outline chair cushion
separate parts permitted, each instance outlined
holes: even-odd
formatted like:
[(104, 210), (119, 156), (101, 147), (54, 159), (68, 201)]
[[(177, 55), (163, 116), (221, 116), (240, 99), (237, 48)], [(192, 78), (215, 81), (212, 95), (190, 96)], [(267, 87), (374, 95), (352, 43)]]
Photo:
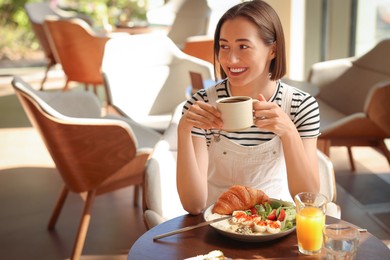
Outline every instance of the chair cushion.
[(153, 130), (141, 125), (133, 120), (132, 119), (117, 115), (111, 114), (109, 115), (104, 116), (104, 118), (111, 119), (115, 119), (123, 121), (127, 123), (131, 128), (137, 140), (138, 148), (153, 148), (160, 139), (162, 135), (156, 131)]
[(23, 84), (25, 91), (32, 92), (28, 95), (36, 95), (56, 111), (63, 115), (71, 117), (86, 118), (97, 118), (101, 117), (101, 106), (100, 102), (96, 96), (90, 92), (82, 91), (62, 92), (64, 91), (40, 91), (36, 90), (27, 84)]
[(62, 92), (64, 91), (50, 92), (46, 92), (36, 91), (35, 93), (40, 97), (48, 104), (53, 108), (65, 116), (83, 118), (97, 118), (101, 116), (101, 107), (100, 102), (94, 94), (84, 91)]
[(323, 132), (332, 127), (332, 125), (338, 121), (339, 120), (343, 119), (346, 115), (335, 109), (324, 101), (318, 98), (317, 97), (317, 101), (319, 105), (320, 113), (320, 121), (321, 119), (320, 126), (320, 131)]

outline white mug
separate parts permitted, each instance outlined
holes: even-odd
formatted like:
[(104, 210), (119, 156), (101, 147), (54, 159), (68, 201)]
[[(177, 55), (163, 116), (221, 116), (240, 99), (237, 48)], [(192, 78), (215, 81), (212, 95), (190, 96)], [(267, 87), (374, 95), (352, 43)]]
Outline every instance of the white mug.
[(251, 97), (243, 96), (234, 96), (232, 97), (222, 98), (217, 100), (216, 104), (218, 109), (221, 113), (221, 118), (223, 122), (223, 130), (228, 131), (235, 131), (245, 129), (251, 127), (253, 124), (253, 108), (252, 104), (253, 102)]

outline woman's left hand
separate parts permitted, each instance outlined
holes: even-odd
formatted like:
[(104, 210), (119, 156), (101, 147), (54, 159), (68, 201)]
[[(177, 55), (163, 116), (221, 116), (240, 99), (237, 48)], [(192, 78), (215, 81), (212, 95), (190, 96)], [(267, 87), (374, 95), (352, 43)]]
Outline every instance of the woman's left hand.
[(295, 126), (289, 116), (275, 103), (266, 101), (263, 95), (259, 93), (258, 100), (253, 103), (254, 114), (255, 120), (254, 118), (254, 123), (257, 127), (274, 133), (280, 137), (282, 137), (297, 130)]

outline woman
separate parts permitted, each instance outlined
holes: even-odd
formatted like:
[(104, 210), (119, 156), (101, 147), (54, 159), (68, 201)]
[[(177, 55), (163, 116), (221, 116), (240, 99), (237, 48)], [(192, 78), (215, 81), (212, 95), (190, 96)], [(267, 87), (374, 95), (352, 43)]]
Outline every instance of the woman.
[[(183, 208), (191, 214), (198, 214), (217, 200), (220, 194), (234, 184), (239, 184), (262, 190), (270, 197), (291, 200), (294, 195), (302, 191), (319, 192), (319, 179), (316, 149), (319, 132), (319, 111), (317, 102), (310, 95), (285, 84), (280, 80), (286, 72), (285, 49), (283, 31), (278, 15), (266, 2), (256, 0), (239, 4), (233, 7), (222, 16), (216, 28), (214, 40), (215, 56), (220, 65), (223, 81), (207, 90), (200, 90), (184, 105), (183, 114), (178, 126), (178, 142), (177, 187)], [(253, 104), (254, 124), (251, 128), (235, 132), (222, 131), (223, 123), (215, 104), (216, 99), (229, 96), (249, 96), (256, 100)]]

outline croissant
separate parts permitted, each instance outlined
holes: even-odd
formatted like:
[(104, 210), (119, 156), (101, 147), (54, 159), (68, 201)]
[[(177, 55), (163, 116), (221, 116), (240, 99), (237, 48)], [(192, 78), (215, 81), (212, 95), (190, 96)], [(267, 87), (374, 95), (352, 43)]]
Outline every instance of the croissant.
[(263, 191), (239, 185), (232, 186), (226, 191), (221, 194), (214, 206), (211, 213), (216, 213), (224, 215), (228, 215), (232, 214), (236, 210), (246, 210), (251, 208), (258, 204), (262, 204), (269, 201), (269, 198)]

